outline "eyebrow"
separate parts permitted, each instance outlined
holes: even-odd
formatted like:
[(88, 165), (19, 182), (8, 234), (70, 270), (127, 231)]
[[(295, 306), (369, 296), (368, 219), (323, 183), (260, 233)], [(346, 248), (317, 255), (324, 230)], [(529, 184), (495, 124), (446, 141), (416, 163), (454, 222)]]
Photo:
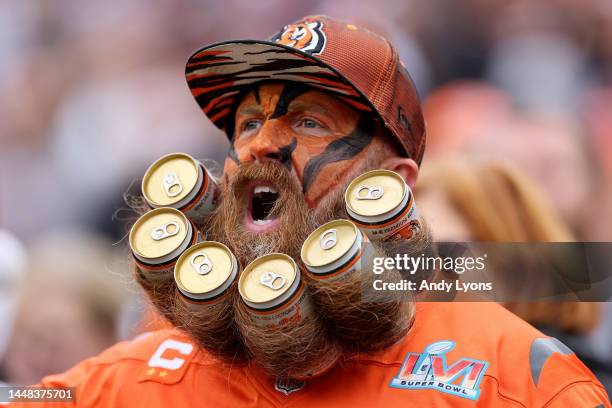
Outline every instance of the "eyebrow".
[(248, 105), (250, 106), (243, 107), (238, 110), (237, 114), (240, 115), (260, 115), (263, 113), (263, 109), (261, 105)]
[[(306, 102), (297, 100), (295, 100), (290, 103), (288, 108), (288, 112), (293, 112), (302, 110), (306, 111), (310, 111), (317, 112), (324, 115), (329, 116), (330, 114), (329, 110), (323, 106), (314, 104), (310, 102)], [(251, 116), (262, 115), (263, 113), (263, 107), (257, 103), (252, 105), (248, 105), (239, 109), (236, 114), (239, 115)]]
[(291, 102), (287, 110), (291, 112), (301, 110), (318, 112), (318, 113), (329, 116), (330, 114), (328, 109), (320, 105), (316, 105), (311, 103), (307, 103), (302, 101), (297, 100)]

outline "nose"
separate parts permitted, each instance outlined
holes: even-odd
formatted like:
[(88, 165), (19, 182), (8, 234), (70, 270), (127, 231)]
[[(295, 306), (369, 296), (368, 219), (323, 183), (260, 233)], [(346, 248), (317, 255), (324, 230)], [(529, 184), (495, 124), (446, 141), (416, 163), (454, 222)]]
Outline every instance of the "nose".
[(265, 142), (263, 143), (257, 143), (251, 146), (251, 161), (262, 162), (269, 160), (273, 160), (282, 161), (281, 155), (276, 146), (271, 143)]
[(275, 160), (285, 164), (290, 160), (290, 153), (281, 148), (283, 136), (273, 125), (268, 122), (262, 126), (260, 130), (249, 145), (249, 157), (251, 162), (258, 162), (262, 163), (268, 160)]

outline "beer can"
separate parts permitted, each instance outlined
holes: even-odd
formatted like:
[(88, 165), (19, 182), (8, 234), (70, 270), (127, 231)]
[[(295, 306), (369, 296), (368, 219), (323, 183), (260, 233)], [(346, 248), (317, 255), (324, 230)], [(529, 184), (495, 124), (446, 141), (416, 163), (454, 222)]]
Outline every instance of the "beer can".
[(158, 281), (172, 279), (174, 264), (184, 250), (197, 241), (197, 230), (181, 211), (166, 207), (152, 210), (141, 216), (132, 227), (129, 236), (129, 243), (140, 274), (147, 281)]
[(401, 176), (393, 171), (385, 170), (373, 170), (360, 175), (349, 184), (345, 193), (345, 201), (348, 214), (352, 221), (372, 240), (409, 239), (420, 226), (418, 212), (412, 192)]
[(229, 248), (220, 242), (210, 241), (204, 241), (190, 247), (182, 253), (176, 262), (174, 269), (174, 278), (184, 303), (199, 309), (203, 306), (214, 308), (222, 303), (229, 289), (235, 280), (239, 269), (237, 260)]
[(221, 191), (217, 182), (202, 163), (185, 153), (172, 153), (162, 157), (149, 166), (142, 180), (142, 188), (143, 196), (151, 208), (170, 207), (178, 209), (186, 214), (188, 218), (200, 225), (206, 216), (217, 207)]
[[(316, 326), (313, 330), (324, 333), (323, 322), (316, 313), (311, 300), (304, 284), (301, 280), (300, 270), (292, 258), (284, 254), (272, 253), (256, 259), (245, 268), (240, 277), (238, 286), (239, 292), (248, 310), (254, 324), (253, 329), (275, 334), (280, 327), (286, 328), (292, 325), (297, 325), (308, 319), (305, 323)], [(325, 337), (317, 336), (312, 343), (304, 344), (306, 348), (310, 347), (320, 353), (319, 357), (300, 365), (296, 366), (292, 372), (288, 373), (289, 377), (298, 380), (307, 380), (320, 376), (333, 368), (341, 357), (342, 350), (337, 343)]]
[(300, 270), (294, 260), (285, 254), (273, 253), (258, 258), (253, 261), (245, 268), (240, 277), (238, 287), (241, 297), (250, 310), (254, 323), (263, 327), (275, 327), (301, 320), (314, 311), (304, 284), (301, 280)]
[(361, 265), (362, 249), (362, 244), (368, 241), (367, 237), (350, 220), (339, 219), (324, 224), (311, 233), (304, 242), (301, 249), (301, 258), (310, 276), (316, 279), (332, 280), (343, 279), (358, 271)]

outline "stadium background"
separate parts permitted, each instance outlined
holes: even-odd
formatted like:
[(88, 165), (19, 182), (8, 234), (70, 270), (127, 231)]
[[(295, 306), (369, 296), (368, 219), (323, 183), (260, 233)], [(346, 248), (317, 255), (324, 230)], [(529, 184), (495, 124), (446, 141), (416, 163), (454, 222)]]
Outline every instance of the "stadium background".
[[(125, 2), (62, 0), (8, 0), (0, 3), (0, 283), (0, 318), (0, 382), (29, 385), (48, 373), (61, 371), (117, 341), (154, 326), (146, 305), (130, 282), (124, 224), (135, 217), (123, 204), (124, 191), (136, 193), (145, 166), (163, 154), (177, 150), (222, 162), (227, 148), (227, 139), (204, 118), (188, 91), (183, 77), (184, 63), (193, 50), (206, 43), (233, 38), (266, 38), (284, 25), (306, 14), (328, 14), (384, 34), (395, 44), (414, 79), (424, 104), (429, 136), (423, 172), (452, 157), (467, 168), (477, 162), (517, 169), (526, 183), (534, 183), (566, 233), (563, 239), (610, 241), (612, 233), (612, 6), (608, 0), (431, 0), (357, 1), (339, 0), (302, 2), (229, 0), (221, 2), (206, 1), (132, 0)], [(608, 302), (597, 313), (571, 314), (575, 322), (546, 328), (582, 349), (581, 355), (609, 387), (612, 362), (612, 308)], [(431, 195), (427, 202), (440, 238), (481, 239), (443, 203), (450, 200), (434, 180), (426, 186)], [(486, 177), (483, 169), (473, 168), (474, 173)]]

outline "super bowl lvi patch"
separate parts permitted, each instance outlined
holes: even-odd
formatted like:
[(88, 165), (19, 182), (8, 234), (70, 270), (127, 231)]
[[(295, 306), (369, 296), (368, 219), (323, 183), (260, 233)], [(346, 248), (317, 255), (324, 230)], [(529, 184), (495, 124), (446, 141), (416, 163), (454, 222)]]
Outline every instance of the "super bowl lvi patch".
[(391, 387), (403, 389), (432, 389), (453, 395), (477, 401), (480, 393), (479, 385), (488, 366), (488, 362), (467, 358), (462, 358), (448, 367), (445, 354), (455, 347), (455, 342), (447, 340), (443, 340), (429, 344), (422, 353), (408, 353), (399, 373), (390, 383)]

